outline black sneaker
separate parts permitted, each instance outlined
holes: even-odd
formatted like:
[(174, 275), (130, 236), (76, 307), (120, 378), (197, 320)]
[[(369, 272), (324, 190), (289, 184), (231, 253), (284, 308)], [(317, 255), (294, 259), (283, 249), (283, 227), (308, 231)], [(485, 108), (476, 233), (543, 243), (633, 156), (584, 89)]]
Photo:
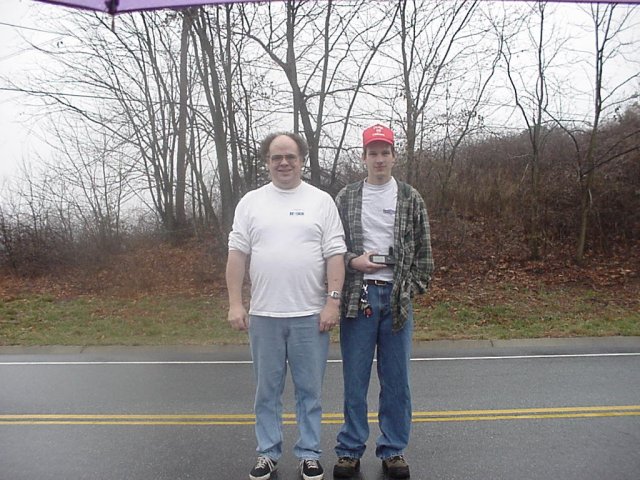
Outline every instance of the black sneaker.
[(334, 466), (333, 475), (338, 478), (350, 478), (355, 476), (360, 469), (360, 460), (356, 458), (348, 457), (339, 457), (337, 462)]
[(321, 480), (324, 478), (324, 474), (323, 469), (318, 460), (309, 459), (305, 459), (300, 462), (300, 468), (303, 480)]
[(256, 463), (254, 467), (251, 471), (249, 476), (250, 480), (268, 480), (271, 478), (271, 474), (277, 469), (277, 462), (265, 456), (259, 456)]
[(398, 479), (402, 479), (409, 478), (410, 474), (409, 467), (403, 455), (396, 455), (383, 460), (382, 462), (383, 470), (389, 478)]

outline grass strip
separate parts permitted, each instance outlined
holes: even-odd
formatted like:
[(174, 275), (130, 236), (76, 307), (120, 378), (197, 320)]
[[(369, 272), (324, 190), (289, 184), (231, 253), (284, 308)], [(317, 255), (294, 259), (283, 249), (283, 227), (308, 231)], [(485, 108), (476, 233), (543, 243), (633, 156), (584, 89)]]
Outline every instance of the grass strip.
[[(0, 345), (124, 345), (180, 345), (245, 344), (248, 340), (246, 333), (233, 331), (226, 322), (227, 308), (226, 298), (211, 296), (186, 296), (166, 295), (144, 297), (139, 299), (95, 296), (64, 298), (42, 295), (27, 295), (8, 299), (0, 299)], [(431, 302), (427, 296), (416, 302), (414, 340), (460, 339), (499, 339), (556, 337), (640, 335), (640, 309), (638, 303), (619, 302), (612, 293), (584, 289), (542, 288), (510, 290), (508, 286), (500, 286), (479, 295), (458, 295), (441, 302)], [(335, 329), (331, 338), (336, 342), (339, 334)]]

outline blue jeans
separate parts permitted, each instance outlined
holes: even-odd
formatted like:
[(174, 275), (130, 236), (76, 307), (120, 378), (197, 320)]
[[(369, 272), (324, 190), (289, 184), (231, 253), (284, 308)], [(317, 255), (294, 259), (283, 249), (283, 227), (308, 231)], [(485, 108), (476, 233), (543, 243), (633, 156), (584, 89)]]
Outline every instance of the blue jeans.
[(408, 444), (411, 427), (410, 359), (413, 327), (413, 314), (411, 310), (407, 324), (398, 332), (392, 332), (392, 318), (390, 302), (391, 285), (380, 286), (368, 285), (368, 300), (374, 312), (368, 319), (360, 309), (357, 318), (343, 318), (340, 328), (341, 349), (343, 361), (344, 395), (344, 411), (345, 421), (338, 435), (335, 450), (338, 457), (360, 458), (364, 453), (369, 433), (367, 396), (374, 354), (377, 346), (377, 370), (380, 386), (378, 419), (381, 433), (376, 442), (376, 456), (382, 459), (402, 454)]
[(257, 449), (258, 453), (277, 461), (282, 456), (282, 398), (288, 364), (291, 370), (296, 400), (296, 416), (299, 433), (299, 437), (294, 447), (294, 455), (300, 459), (319, 459), (321, 452), (321, 391), (328, 354), (329, 334), (319, 332), (319, 315), (289, 318), (265, 317), (250, 315), (249, 333), (256, 385), (255, 405)]

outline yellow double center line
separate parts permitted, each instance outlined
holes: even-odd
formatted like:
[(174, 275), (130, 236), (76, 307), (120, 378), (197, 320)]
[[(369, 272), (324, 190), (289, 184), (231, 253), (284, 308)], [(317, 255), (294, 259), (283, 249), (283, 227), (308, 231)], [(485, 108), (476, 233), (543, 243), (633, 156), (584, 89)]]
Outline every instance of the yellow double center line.
[[(10, 425), (143, 425), (147, 426), (164, 425), (255, 425), (255, 416), (250, 414), (126, 414), (120, 415), (98, 414), (0, 414), (0, 427)], [(548, 419), (611, 417), (640, 416), (640, 405), (567, 407), (510, 409), (422, 411), (413, 412), (413, 423), (442, 422), (461, 422)], [(340, 424), (344, 421), (342, 414), (334, 413), (325, 413), (322, 418), (322, 424)], [(295, 425), (295, 414), (283, 414), (284, 425)], [(371, 423), (377, 422), (377, 414), (371, 412), (368, 416)]]

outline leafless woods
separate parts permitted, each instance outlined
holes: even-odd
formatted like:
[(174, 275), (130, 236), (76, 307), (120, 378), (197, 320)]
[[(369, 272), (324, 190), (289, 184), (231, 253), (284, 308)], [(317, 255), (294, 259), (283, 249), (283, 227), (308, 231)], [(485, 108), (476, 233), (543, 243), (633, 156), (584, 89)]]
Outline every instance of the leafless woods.
[[(52, 46), (37, 46), (47, 59), (38, 77), (3, 80), (35, 97), (47, 149), (24, 166), (20, 181), (5, 187), (0, 195), (0, 262), (19, 271), (47, 268), (78, 259), (78, 251), (92, 257), (121, 248), (129, 237), (159, 232), (174, 240), (209, 233), (224, 246), (236, 203), (245, 192), (268, 181), (255, 145), (268, 131), (294, 130), (303, 134), (311, 148), (304, 173), (308, 181), (332, 193), (361, 174), (360, 129), (375, 121), (392, 125), (399, 139), (397, 176), (413, 183), (427, 199), (437, 241), (455, 241), (452, 231), (464, 235), (464, 222), (480, 218), (517, 235), (529, 258), (540, 258), (558, 242), (575, 241), (574, 258), (582, 263), (587, 248), (603, 248), (619, 239), (637, 241), (640, 237), (640, 83), (637, 7), (606, 4), (561, 6), (549, 3), (405, 0), (394, 2), (306, 2), (290, 1), (244, 4), (119, 16), (112, 30), (110, 18), (88, 14), (66, 14), (52, 25), (63, 39)], [(576, 18), (563, 18), (570, 10)]]

